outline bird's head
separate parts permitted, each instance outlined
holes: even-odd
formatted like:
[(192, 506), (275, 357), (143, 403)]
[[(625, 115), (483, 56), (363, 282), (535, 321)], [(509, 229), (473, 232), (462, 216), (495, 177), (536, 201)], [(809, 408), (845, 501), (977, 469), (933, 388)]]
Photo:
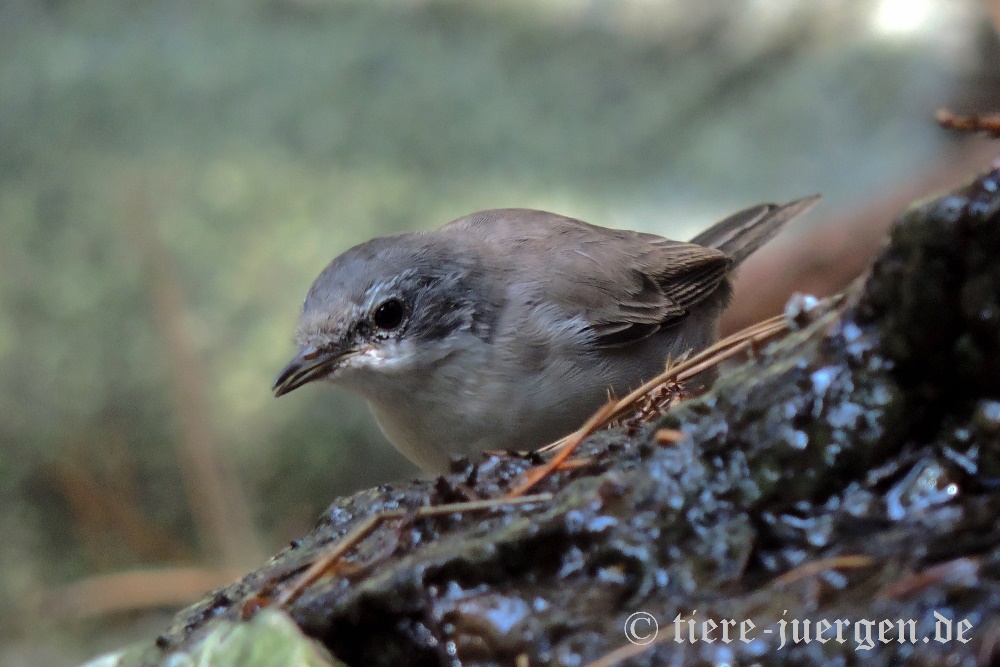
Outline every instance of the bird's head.
[(467, 250), (456, 252), (454, 246), (431, 234), (416, 233), (376, 239), (353, 248), (336, 258), (316, 279), (306, 297), (296, 333), (298, 353), (276, 378), (272, 391), (279, 397), (315, 380), (330, 380), (370, 398), (383, 392), (388, 383), (406, 384), (405, 379), (429, 372), (444, 358), (461, 352), (470, 337), (489, 337), (494, 321), (492, 300), (483, 292), (481, 271)]

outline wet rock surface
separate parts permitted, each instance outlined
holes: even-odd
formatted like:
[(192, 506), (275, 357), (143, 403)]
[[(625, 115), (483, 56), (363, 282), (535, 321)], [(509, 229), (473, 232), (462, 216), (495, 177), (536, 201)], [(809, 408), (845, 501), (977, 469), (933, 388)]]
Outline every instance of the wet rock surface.
[[(379, 525), (285, 608), (302, 631), (347, 665), (476, 665), (699, 664), (850, 664), (860, 659), (876, 664), (988, 664), (1000, 654), (1000, 166), (963, 189), (905, 212), (868, 276), (840, 299), (790, 303), (793, 332), (722, 375), (709, 394), (680, 404), (652, 425), (597, 433), (579, 448), (587, 464), (549, 476), (534, 491), (554, 493), (550, 501), (430, 517), (408, 516)], [(324, 551), (373, 513), (504, 496), (535, 461), (513, 456), (491, 456), (477, 462), (456, 462), (453, 475), (373, 489), (334, 502), (313, 531), (240, 581), (188, 609), (135, 663), (155, 664), (201, 645), (221, 623), (251, 620)], [(651, 638), (652, 625), (635, 612), (646, 612), (660, 624), (655, 642), (639, 647), (625, 636), (630, 616), (635, 640)], [(685, 437), (663, 445), (652, 435), (661, 428), (677, 429)]]

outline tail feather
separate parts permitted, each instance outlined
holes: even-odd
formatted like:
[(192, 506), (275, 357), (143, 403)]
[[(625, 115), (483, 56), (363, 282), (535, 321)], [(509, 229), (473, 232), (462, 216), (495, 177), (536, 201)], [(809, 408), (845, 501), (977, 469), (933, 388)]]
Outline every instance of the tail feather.
[(745, 209), (730, 216), (694, 237), (690, 242), (696, 244), (721, 250), (737, 265), (777, 234), (786, 223), (810, 210), (821, 197), (817, 194), (782, 205), (764, 204)]

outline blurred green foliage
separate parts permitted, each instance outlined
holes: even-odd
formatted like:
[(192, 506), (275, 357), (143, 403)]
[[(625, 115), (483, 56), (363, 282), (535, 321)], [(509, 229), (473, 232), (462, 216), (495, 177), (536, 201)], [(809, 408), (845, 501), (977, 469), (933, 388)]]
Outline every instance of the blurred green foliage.
[[(476, 209), (507, 205), (546, 208), (605, 224), (641, 227), (680, 237), (737, 206), (823, 191), (833, 203), (858, 200), (906, 174), (941, 148), (929, 116), (961, 82), (957, 65), (929, 42), (885, 44), (845, 29), (865, 22), (866, 3), (854, 2), (829, 26), (818, 3), (799, 2), (765, 30), (741, 24), (753, 3), (663, 3), (673, 26), (633, 32), (617, 24), (609, 3), (390, 2), (335, 0), (156, 0), (8, 0), (0, 5), (0, 492), (0, 595), (29, 602), (37, 592), (90, 574), (158, 562), (199, 561), (200, 553), (174, 445), (179, 436), (170, 356), (158, 326), (144, 238), (161, 242), (182, 298), (181, 321), (202, 368), (206, 411), (225, 455), (236, 463), (267, 551), (304, 529), (335, 495), (415, 472), (384, 443), (358, 399), (318, 386), (275, 402), (269, 382), (289, 356), (296, 311), (312, 279), (335, 254), (376, 234), (434, 226)], [(141, 549), (87, 511), (87, 480), (134, 507), (176, 551)], [(5, 605), (0, 632), (30, 638), (40, 617)]]

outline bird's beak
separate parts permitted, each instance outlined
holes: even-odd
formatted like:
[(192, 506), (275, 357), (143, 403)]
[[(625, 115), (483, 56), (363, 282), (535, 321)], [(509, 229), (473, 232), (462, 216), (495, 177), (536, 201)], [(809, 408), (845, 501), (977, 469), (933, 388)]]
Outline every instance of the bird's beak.
[(346, 354), (341, 351), (326, 349), (318, 349), (308, 346), (301, 350), (285, 367), (278, 375), (273, 385), (272, 390), (275, 396), (279, 397), (309, 383), (322, 378), (329, 374), (336, 365)]

